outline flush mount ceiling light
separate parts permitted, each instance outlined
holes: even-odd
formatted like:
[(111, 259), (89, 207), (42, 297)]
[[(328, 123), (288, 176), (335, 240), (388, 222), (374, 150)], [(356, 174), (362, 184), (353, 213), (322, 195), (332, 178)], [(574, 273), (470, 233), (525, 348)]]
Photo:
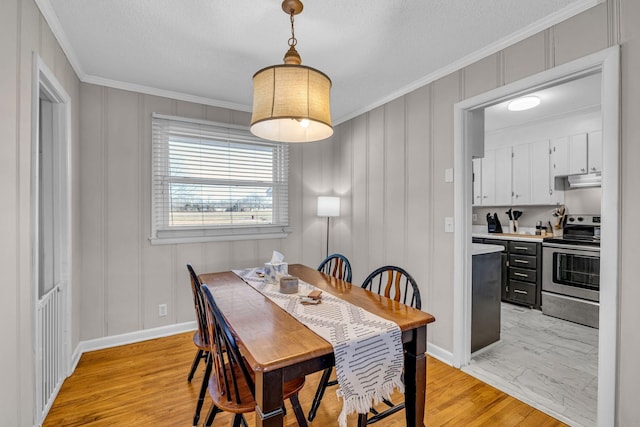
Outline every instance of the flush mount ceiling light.
[(539, 97), (533, 96), (526, 96), (524, 97), (518, 98), (511, 101), (508, 105), (508, 110), (513, 111), (521, 111), (530, 109), (535, 107), (539, 105), (541, 101)]
[(330, 137), (333, 133), (330, 109), (330, 97), (331, 81), (327, 75), (313, 68), (301, 65), (301, 58), (295, 48), (297, 42), (294, 32), (294, 16), (302, 12), (303, 6), (299, 0), (283, 0), (282, 10), (290, 16), (291, 28), (291, 37), (288, 41), (289, 48), (284, 57), (284, 64), (271, 66), (258, 71), (253, 75), (254, 97), (250, 131), (259, 138), (284, 142), (308, 142), (320, 140)]

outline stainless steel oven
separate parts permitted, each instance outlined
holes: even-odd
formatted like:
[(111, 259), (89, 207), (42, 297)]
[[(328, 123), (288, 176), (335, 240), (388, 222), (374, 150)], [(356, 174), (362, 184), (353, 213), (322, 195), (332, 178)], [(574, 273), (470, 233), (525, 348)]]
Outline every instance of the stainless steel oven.
[(543, 313), (549, 315), (593, 327), (598, 327), (599, 315), (600, 267), (599, 227), (600, 217), (588, 215), (570, 216), (563, 238), (547, 240), (542, 244), (543, 258), (543, 271), (541, 305)]

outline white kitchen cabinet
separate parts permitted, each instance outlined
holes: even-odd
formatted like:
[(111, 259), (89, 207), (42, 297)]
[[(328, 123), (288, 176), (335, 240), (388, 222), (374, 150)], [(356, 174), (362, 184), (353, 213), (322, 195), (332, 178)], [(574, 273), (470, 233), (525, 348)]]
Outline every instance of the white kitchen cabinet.
[(482, 206), (482, 158), (476, 158), (472, 160), (473, 182), (473, 195), (472, 206)]
[(532, 187), (532, 171), (531, 144), (520, 144), (513, 146), (512, 157), (513, 176), (512, 199), (512, 204), (516, 205), (531, 204)]
[(538, 205), (564, 203), (564, 191), (555, 189), (555, 178), (551, 170), (550, 145), (550, 141), (546, 140), (530, 143), (531, 167), (531, 204)]
[(504, 147), (496, 149), (489, 149), (485, 150), (484, 157), (480, 159), (472, 159), (474, 179), (473, 186), (474, 199), (473, 206), (486, 206), (507, 205), (511, 205), (511, 147)]
[(570, 137), (569, 157), (570, 163), (569, 169), (570, 175), (587, 173), (587, 134), (578, 134)]
[(485, 156), (482, 160), (481, 172), (482, 182), (481, 186), (482, 200), (480, 204), (484, 206), (490, 206), (495, 204), (495, 187), (496, 177), (495, 150), (485, 150)]
[(551, 139), (551, 153), (553, 173), (554, 176), (564, 176), (587, 173), (587, 133), (582, 133), (566, 137), (557, 138)]
[(495, 149), (495, 162), (494, 171), (495, 180), (494, 201), (494, 205), (504, 206), (512, 204), (512, 147), (504, 147)]
[(587, 152), (588, 170), (589, 173), (602, 172), (602, 132), (600, 131), (588, 132)]

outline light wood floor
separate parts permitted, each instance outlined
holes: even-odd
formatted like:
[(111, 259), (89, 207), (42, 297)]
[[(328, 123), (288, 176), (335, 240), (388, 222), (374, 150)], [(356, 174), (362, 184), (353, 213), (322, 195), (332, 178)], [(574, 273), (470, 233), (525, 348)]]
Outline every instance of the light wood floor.
[[(199, 369), (191, 384), (187, 383), (186, 376), (196, 351), (191, 340), (192, 333), (188, 333), (84, 354), (75, 371), (65, 382), (43, 426), (190, 426), (204, 368)], [(462, 372), (432, 358), (427, 359), (427, 397), (425, 421), (426, 426), (564, 426), (564, 424)], [(325, 396), (316, 417), (310, 426), (335, 426), (341, 403), (330, 388)], [(307, 383), (299, 395), (305, 414), (310, 407), (320, 374), (307, 376)], [(377, 423), (382, 427), (404, 426), (404, 411)], [(218, 414), (213, 426), (230, 426), (231, 418), (226, 414)], [(297, 426), (296, 421), (288, 401), (285, 426)], [(205, 418), (210, 404), (207, 400), (201, 416), (201, 424)], [(348, 422), (352, 426), (357, 424), (356, 416), (350, 416)], [(252, 413), (246, 417), (249, 425), (254, 425), (254, 419)]]

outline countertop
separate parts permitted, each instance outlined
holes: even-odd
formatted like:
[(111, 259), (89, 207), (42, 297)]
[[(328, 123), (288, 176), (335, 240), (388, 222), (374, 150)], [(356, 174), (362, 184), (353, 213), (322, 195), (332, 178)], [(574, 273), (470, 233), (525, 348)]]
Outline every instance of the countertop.
[(500, 245), (474, 243), (473, 243), (472, 244), (472, 256), (500, 252), (504, 250), (504, 247)]
[(472, 237), (481, 238), (487, 238), (499, 240), (513, 240), (520, 241), (539, 242), (543, 242), (544, 239), (549, 239), (553, 237), (552, 235), (548, 234), (544, 236), (532, 234), (520, 234), (498, 233), (491, 233), (485, 232), (481, 233), (477, 233), (473, 232)]

